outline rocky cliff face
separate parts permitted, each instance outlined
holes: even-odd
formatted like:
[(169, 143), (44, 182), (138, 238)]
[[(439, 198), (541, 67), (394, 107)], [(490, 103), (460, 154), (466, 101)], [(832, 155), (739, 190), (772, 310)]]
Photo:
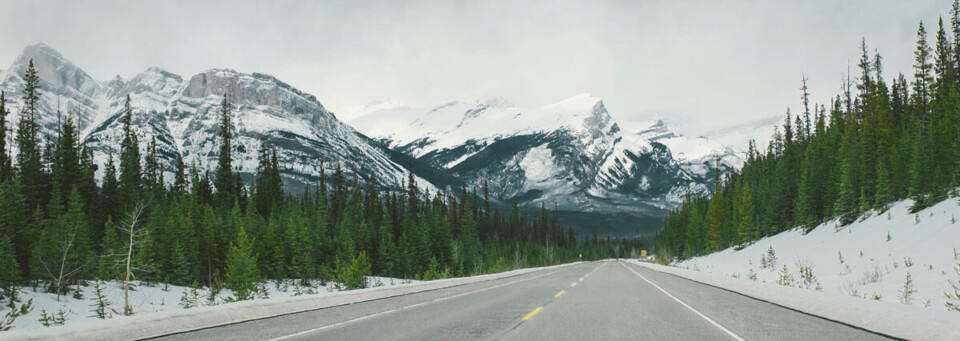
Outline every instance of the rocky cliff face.
[[(349, 173), (357, 172), (362, 183), (374, 175), (382, 183), (398, 187), (406, 178), (406, 167), (400, 165), (403, 157), (358, 133), (340, 121), (313, 96), (302, 92), (271, 76), (257, 73), (249, 74), (227, 69), (211, 69), (187, 79), (159, 68), (151, 68), (128, 79), (118, 78), (105, 82), (97, 82), (50, 47), (43, 45), (28, 46), (10, 68), (0, 75), (0, 87), (6, 91), (16, 120), (23, 84), (23, 75), (31, 58), (42, 81), (41, 118), (44, 135), (55, 136), (58, 112), (75, 117), (85, 143), (95, 151), (96, 160), (102, 165), (110, 154), (118, 155), (122, 131), (119, 119), (125, 99), (128, 94), (135, 112), (133, 121), (143, 149), (154, 138), (166, 172), (165, 178), (171, 181), (177, 156), (182, 156), (187, 163), (196, 165), (202, 170), (212, 171), (216, 164), (218, 121), (221, 99), (226, 95), (232, 103), (235, 126), (235, 166), (246, 179), (251, 179), (257, 165), (257, 150), (263, 145), (277, 149), (285, 183), (291, 190), (316, 182), (322, 161), (330, 172), (337, 162)], [(414, 168), (432, 180), (418, 179), (428, 188), (450, 185), (453, 181), (431, 172), (422, 166)]]

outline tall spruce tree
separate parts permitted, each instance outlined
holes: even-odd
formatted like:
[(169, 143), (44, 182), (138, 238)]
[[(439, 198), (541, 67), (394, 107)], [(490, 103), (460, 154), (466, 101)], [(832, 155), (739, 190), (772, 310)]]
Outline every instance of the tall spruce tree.
[(283, 199), (283, 186), (281, 176), (280, 178), (279, 164), (275, 149), (268, 149), (265, 143), (262, 143), (259, 153), (256, 183), (255, 182), (256, 202), (257, 208), (259, 212), (263, 217), (268, 218), (271, 216), (271, 212), (280, 205)]
[(706, 248), (708, 252), (718, 251), (722, 249), (728, 244), (724, 237), (724, 231), (729, 221), (729, 213), (722, 188), (719, 181), (717, 181), (714, 195), (711, 199), (707, 213), (707, 223)]
[(5, 181), (11, 177), (12, 165), (10, 154), (8, 154), (7, 137), (7, 116), (9, 112), (6, 108), (6, 97), (4, 91), (0, 90), (0, 182)]
[(912, 157), (910, 171), (910, 186), (909, 194), (914, 201), (913, 212), (929, 205), (928, 196), (928, 190), (931, 185), (931, 166), (929, 158), (930, 136), (929, 128), (930, 122), (930, 102), (931, 98), (930, 87), (933, 80), (931, 58), (931, 49), (927, 43), (926, 36), (926, 31), (921, 21), (917, 33), (917, 46), (914, 54), (915, 58), (913, 90), (911, 96), (911, 108), (913, 109), (914, 127), (912, 134)]
[(187, 182), (186, 173), (186, 168), (185, 163), (182, 156), (178, 152), (176, 160), (174, 180), (172, 191), (175, 194), (184, 194), (188, 186)]
[(43, 204), (42, 200), (45, 175), (43, 165), (39, 129), (39, 113), (38, 102), (40, 98), (39, 76), (31, 59), (24, 75), (23, 105), (21, 109), (17, 132), (15, 140), (18, 148), (17, 161), (18, 173), (20, 177), (26, 203), (30, 207), (36, 207)]
[(741, 180), (741, 184), (736, 197), (735, 202), (738, 219), (737, 233), (738, 237), (738, 243), (745, 243), (756, 239), (759, 235), (756, 227), (755, 218), (755, 209), (752, 196), (752, 192), (750, 184), (746, 180)]
[(118, 191), (119, 203), (122, 211), (125, 211), (141, 199), (142, 186), (143, 180), (142, 174), (141, 159), (138, 138), (133, 129), (133, 110), (130, 97), (131, 96), (127, 95), (121, 119), (123, 126), (123, 139), (121, 143), (121, 149), (119, 169), (119, 186)]
[(225, 207), (232, 206), (236, 196), (235, 190), (236, 186), (232, 166), (232, 139), (233, 133), (232, 108), (226, 94), (224, 94), (221, 104), (219, 127), (219, 136), (220, 143), (217, 168), (214, 186), (217, 191), (216, 195), (221, 205)]

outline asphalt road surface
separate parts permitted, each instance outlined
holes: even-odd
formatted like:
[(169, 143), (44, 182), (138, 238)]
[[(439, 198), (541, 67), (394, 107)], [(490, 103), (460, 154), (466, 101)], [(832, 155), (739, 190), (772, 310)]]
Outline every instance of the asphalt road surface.
[(888, 339), (880, 335), (791, 310), (721, 289), (618, 261), (585, 263), (496, 280), (241, 323), (164, 337), (160, 340), (459, 340), (463, 339), (544, 340), (862, 340)]

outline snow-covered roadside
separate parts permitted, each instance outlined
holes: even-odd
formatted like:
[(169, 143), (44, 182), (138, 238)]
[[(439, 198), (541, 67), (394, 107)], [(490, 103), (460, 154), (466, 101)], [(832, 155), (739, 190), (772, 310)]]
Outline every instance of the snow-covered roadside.
[(635, 260), (628, 261), (650, 269), (683, 277), (691, 280), (742, 294), (746, 296), (779, 305), (784, 307), (885, 335), (908, 340), (960, 340), (960, 314), (946, 311), (867, 300), (839, 294), (820, 292), (798, 288), (715, 275), (691, 270), (642, 262)]
[[(96, 311), (99, 302), (94, 281), (78, 288), (81, 295), (76, 296), (72, 293), (58, 297), (54, 294), (36, 291), (31, 288), (20, 288), (18, 296), (21, 304), (32, 301), (32, 311), (16, 319), (11, 330), (32, 330), (61, 325), (69, 326), (100, 320)], [(171, 312), (201, 307), (216, 306), (228, 303), (233, 293), (228, 288), (212, 294), (209, 288), (194, 288), (164, 284), (143, 284), (134, 280), (130, 294), (131, 307), (135, 316), (163, 312)], [(317, 282), (303, 283), (298, 280), (289, 280), (281, 281), (269, 280), (263, 287), (264, 291), (254, 298), (258, 300), (304, 296), (323, 296), (339, 292), (334, 283), (329, 282), (322, 286)], [(105, 306), (102, 310), (107, 320), (123, 321), (130, 317), (123, 315), (124, 298), (123, 285), (121, 281), (100, 282), (101, 292), (104, 298)], [(370, 288), (392, 286), (409, 283), (420, 282), (415, 280), (371, 276), (366, 279)], [(0, 315), (5, 314), (9, 311), (9, 307), (2, 306), (0, 310)], [(44, 315), (53, 320), (62, 318), (62, 321), (42, 321)]]
[[(798, 228), (759, 240), (739, 250), (732, 248), (677, 263), (672, 267), (646, 266), (734, 291), (795, 309), (893, 336), (899, 336), (909, 339), (936, 339), (944, 336), (923, 333), (926, 329), (940, 333), (951, 332), (953, 341), (960, 339), (960, 312), (947, 311), (946, 303), (960, 304), (960, 300), (947, 298), (945, 293), (953, 293), (953, 284), (960, 286), (960, 205), (957, 199), (949, 199), (915, 214), (909, 213), (910, 199), (895, 203), (885, 212), (872, 211), (850, 225), (842, 226), (835, 220), (824, 223), (807, 233)], [(914, 327), (903, 321), (913, 321)]]
[[(83, 323), (69, 323), (63, 326), (31, 330), (21, 329), (0, 334), (4, 340), (45, 340), (49, 339), (66, 340), (118, 340), (141, 339), (275, 316), (408, 294), (503, 278), (575, 264), (575, 263), (548, 267), (523, 269), (487, 275), (411, 283), (402, 283), (398, 280), (394, 280), (395, 285), (386, 286), (389, 282), (379, 279), (385, 286), (350, 291), (307, 294), (296, 296), (290, 291), (287, 296), (280, 295), (266, 299), (238, 302), (213, 306), (203, 306), (191, 309), (179, 309), (178, 303), (183, 294), (182, 286), (179, 294), (173, 290), (160, 292), (151, 302), (162, 301), (167, 309), (158, 312), (104, 320), (93, 318), (86, 318)], [(86, 306), (81, 314), (88, 313), (92, 307)], [(146, 311), (155, 306), (148, 303)]]
[[(730, 249), (680, 262), (675, 266), (725, 276), (770, 283), (794, 282), (792, 286), (799, 286), (804, 278), (799, 271), (802, 266), (811, 270), (807, 280), (812, 291), (818, 284), (823, 292), (854, 296), (866, 299), (925, 307), (935, 310), (946, 310), (944, 292), (952, 292), (951, 282), (960, 281), (960, 273), (957, 268), (960, 262), (960, 209), (957, 199), (950, 199), (911, 215), (908, 210), (912, 202), (908, 200), (896, 203), (885, 213), (874, 212), (869, 216), (847, 226), (841, 226), (835, 221), (826, 222), (804, 235), (802, 230), (795, 229), (762, 239), (740, 250)], [(909, 274), (913, 292), (904, 301), (902, 293), (907, 280)]]

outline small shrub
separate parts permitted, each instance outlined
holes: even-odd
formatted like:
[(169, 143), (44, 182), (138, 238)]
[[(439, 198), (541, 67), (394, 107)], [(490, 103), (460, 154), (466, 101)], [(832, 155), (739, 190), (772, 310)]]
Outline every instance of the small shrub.
[(56, 312), (50, 313), (48, 314), (45, 309), (41, 308), (41, 316), (38, 320), (44, 327), (57, 326), (64, 325), (67, 319), (67, 311), (64, 311), (63, 308), (59, 308)]
[(913, 286), (913, 282), (911, 274), (908, 271), (906, 274), (905, 281), (902, 288), (897, 291), (900, 293), (899, 297), (901, 302), (906, 305), (910, 305), (912, 301), (912, 294), (916, 292)]
[(107, 296), (103, 291), (103, 287), (102, 283), (99, 279), (94, 282), (94, 288), (95, 302), (91, 306), (94, 308), (90, 311), (94, 313), (93, 317), (103, 319), (112, 318), (112, 314), (110, 314), (110, 305), (114, 303), (110, 301)]
[(859, 285), (863, 286), (871, 283), (875, 283), (881, 281), (883, 277), (881, 269), (876, 265), (874, 265), (872, 270), (864, 272), (861, 278), (858, 282)]
[(960, 263), (955, 268), (957, 275), (957, 280), (948, 280), (948, 282), (952, 288), (952, 292), (943, 292), (947, 300), (945, 303), (947, 310), (960, 312)]
[(0, 332), (9, 330), (13, 327), (16, 320), (20, 317), (29, 313), (33, 310), (32, 298), (25, 303), (20, 305), (16, 305), (11, 302), (12, 309), (3, 316), (0, 320)]
[(813, 273), (812, 266), (806, 261), (798, 261), (796, 265), (797, 265), (798, 269), (798, 287), (808, 289), (813, 289), (819, 291), (820, 285), (818, 281)]
[(779, 273), (778, 279), (777, 283), (782, 286), (786, 286), (791, 287), (793, 286), (795, 281), (792, 274), (790, 274), (788, 268), (786, 264), (784, 264), (781, 271)]

